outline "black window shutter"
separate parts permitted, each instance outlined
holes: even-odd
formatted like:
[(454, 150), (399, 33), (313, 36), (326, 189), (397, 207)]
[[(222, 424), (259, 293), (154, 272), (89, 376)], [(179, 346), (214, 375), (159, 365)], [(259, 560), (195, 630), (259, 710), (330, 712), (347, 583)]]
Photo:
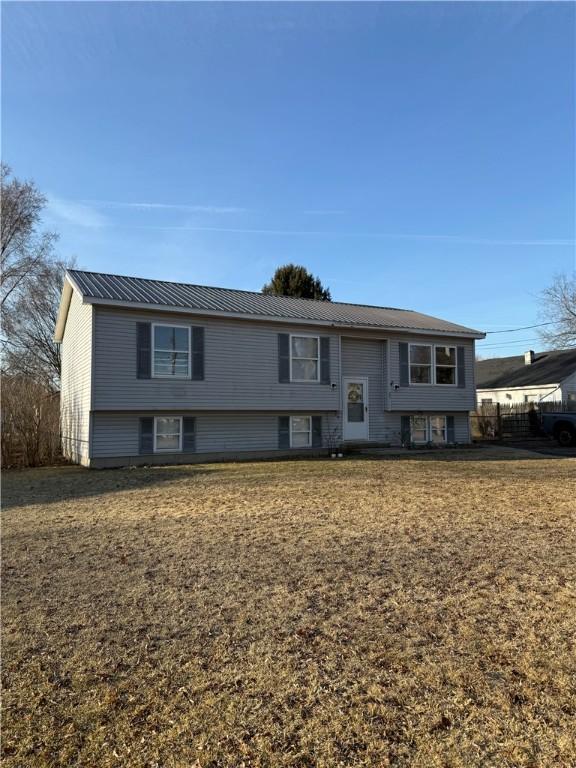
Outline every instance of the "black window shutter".
[(152, 454), (154, 450), (153, 436), (154, 434), (154, 421), (153, 417), (143, 417), (139, 419), (139, 450), (140, 454)]
[(403, 445), (409, 444), (411, 441), (411, 423), (409, 415), (401, 415), (401, 441)]
[(191, 330), (192, 336), (192, 380), (204, 380), (204, 367), (205, 345), (205, 330), (203, 327), (193, 326)]
[(320, 380), (322, 384), (330, 384), (331, 379), (330, 370), (330, 337), (322, 336), (320, 339)]
[(279, 449), (290, 449), (290, 418), (287, 416), (280, 416), (278, 419), (278, 445)]
[(142, 379), (149, 379), (151, 376), (151, 323), (139, 322), (136, 325), (137, 335), (136, 333), (137, 343), (137, 378)]
[(466, 385), (465, 364), (465, 348), (461, 346), (457, 346), (457, 369), (458, 387), (463, 389)]
[(312, 447), (317, 448), (322, 447), (322, 416), (312, 416)]
[(448, 443), (456, 443), (455, 436), (455, 420), (453, 415), (448, 415), (446, 418), (447, 433), (446, 438)]
[(290, 351), (289, 347), (290, 343), (290, 339), (289, 334), (279, 333), (278, 336), (278, 379), (279, 383), (286, 383), (290, 382)]
[(195, 417), (183, 417), (182, 421), (183, 427), (183, 441), (182, 439), (183, 452), (194, 452), (196, 449), (196, 430), (195, 432), (196, 421)]
[(400, 342), (399, 345), (400, 382), (400, 386), (409, 386), (409, 370), (408, 347), (408, 343)]

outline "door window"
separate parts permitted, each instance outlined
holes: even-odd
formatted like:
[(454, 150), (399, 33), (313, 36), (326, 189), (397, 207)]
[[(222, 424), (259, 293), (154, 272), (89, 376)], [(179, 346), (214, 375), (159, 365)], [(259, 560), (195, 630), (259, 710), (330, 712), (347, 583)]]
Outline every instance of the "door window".
[(360, 382), (349, 382), (347, 385), (347, 417), (349, 422), (364, 422), (364, 385)]

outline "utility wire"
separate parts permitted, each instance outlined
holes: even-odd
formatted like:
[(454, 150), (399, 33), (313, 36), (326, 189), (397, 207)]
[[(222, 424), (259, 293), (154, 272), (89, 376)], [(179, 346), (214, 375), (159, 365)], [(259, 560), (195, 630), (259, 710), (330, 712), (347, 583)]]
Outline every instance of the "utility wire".
[[(498, 348), (513, 345), (517, 345), (523, 343), (530, 343), (536, 341), (540, 339), (532, 338), (530, 339), (524, 339), (513, 341), (504, 342), (500, 344), (490, 344), (479, 346), (478, 345), (478, 349)], [(480, 340), (479, 344), (483, 344)]]
[(549, 325), (554, 324), (553, 322), (547, 322), (539, 324), (526, 326), (525, 326), (512, 329), (491, 331), (487, 331), (485, 335), (492, 334), (505, 333), (509, 333), (527, 329), (537, 328)]

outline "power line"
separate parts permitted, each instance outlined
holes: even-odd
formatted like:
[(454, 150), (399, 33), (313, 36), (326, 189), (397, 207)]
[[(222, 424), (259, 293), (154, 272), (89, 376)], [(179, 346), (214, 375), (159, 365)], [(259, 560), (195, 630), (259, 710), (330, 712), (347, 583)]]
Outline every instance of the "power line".
[[(531, 338), (529, 339), (522, 339), (514, 341), (503, 342), (499, 344), (488, 344), (478, 348), (481, 349), (496, 348), (513, 345), (517, 345), (523, 343), (529, 343), (540, 340), (536, 338)], [(482, 341), (480, 341), (479, 344), (482, 344)]]
[(486, 334), (509, 333), (527, 329), (537, 328), (549, 325), (554, 324), (553, 322), (547, 322), (539, 324), (526, 326), (525, 326), (512, 329), (492, 331), (487, 331)]

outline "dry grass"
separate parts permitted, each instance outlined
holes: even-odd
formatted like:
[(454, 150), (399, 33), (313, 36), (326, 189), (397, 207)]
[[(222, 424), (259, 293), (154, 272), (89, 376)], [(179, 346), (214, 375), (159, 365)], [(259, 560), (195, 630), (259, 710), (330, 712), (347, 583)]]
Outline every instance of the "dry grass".
[(168, 767), (360, 766), (561, 768), (576, 765), (575, 561), (574, 528), (576, 463), (565, 459), (486, 460), (471, 453), (466, 457), (269, 463), (89, 472), (76, 468), (27, 471), (5, 475), (4, 552), (4, 766), (128, 766)]

